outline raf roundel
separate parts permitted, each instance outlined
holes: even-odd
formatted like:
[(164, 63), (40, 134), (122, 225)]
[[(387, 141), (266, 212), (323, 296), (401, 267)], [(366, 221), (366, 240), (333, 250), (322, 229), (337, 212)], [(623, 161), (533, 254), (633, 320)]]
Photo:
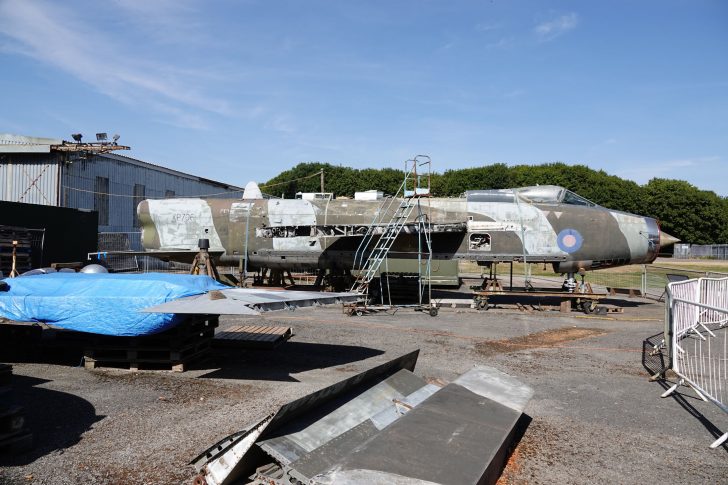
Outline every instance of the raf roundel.
[(560, 249), (569, 254), (577, 251), (581, 248), (583, 241), (581, 234), (575, 229), (567, 228), (560, 232), (557, 237), (557, 243)]

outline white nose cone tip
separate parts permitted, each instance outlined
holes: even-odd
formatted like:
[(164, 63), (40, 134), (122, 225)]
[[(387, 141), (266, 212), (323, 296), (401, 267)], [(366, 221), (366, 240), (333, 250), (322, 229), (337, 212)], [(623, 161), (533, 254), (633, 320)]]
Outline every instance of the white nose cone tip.
[(666, 247), (674, 244), (680, 241), (679, 239), (673, 236), (661, 231), (660, 233), (660, 237), (659, 241), (660, 247)]
[(245, 187), (242, 197), (243, 200), (262, 199), (263, 197), (262, 192), (261, 192), (257, 183), (253, 181), (249, 181)]

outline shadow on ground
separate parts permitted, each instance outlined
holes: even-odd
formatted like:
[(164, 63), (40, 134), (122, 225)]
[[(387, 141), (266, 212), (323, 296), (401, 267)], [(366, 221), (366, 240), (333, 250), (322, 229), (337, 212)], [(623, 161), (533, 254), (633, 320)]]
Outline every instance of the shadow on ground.
[[(531, 310), (558, 310), (562, 300), (562, 296), (548, 296), (543, 292), (552, 291), (560, 291), (560, 288), (539, 288), (534, 291), (523, 295), (524, 289), (516, 287), (514, 290), (522, 294), (508, 294), (509, 289), (506, 285), (502, 294), (489, 294), (487, 298), (490, 308), (514, 308), (521, 305)], [(655, 302), (640, 298), (634, 298), (620, 295), (611, 296), (601, 293), (605, 295), (597, 304), (607, 307), (626, 309), (653, 305)], [(473, 290), (461, 287), (460, 289), (443, 289), (433, 290), (432, 298), (436, 300), (441, 299), (461, 299), (465, 302), (470, 302), (475, 294)], [(574, 303), (571, 308), (573, 312), (582, 313)], [(579, 294), (574, 292), (573, 299), (578, 298)]]
[(37, 386), (51, 381), (14, 374), (12, 380), (13, 385), (12, 400), (15, 404), (22, 406), (25, 419), (25, 425), (33, 434), (33, 448), (26, 452), (17, 454), (0, 454), (0, 466), (19, 466), (26, 465), (45, 455), (54, 452), (59, 452), (74, 445), (80, 441), (81, 435), (95, 423), (106, 417), (98, 415), (92, 404), (83, 399), (68, 393), (48, 389)]
[[(705, 403), (698, 397), (683, 393), (676, 389), (669, 397), (679, 404), (684, 410), (698, 421), (709, 432), (713, 439), (717, 439), (725, 433), (716, 426), (705, 416), (697, 409), (693, 405), (690, 401)], [(657, 381), (661, 387), (665, 390), (669, 389), (674, 383), (666, 379)], [(728, 441), (719, 447), (728, 453)], [(705, 446), (707, 451), (710, 442), (706, 442)], [(708, 406), (713, 404), (704, 403)], [(690, 388), (682, 387), (686, 390)]]
[[(672, 382), (665, 377), (665, 375), (672, 372), (668, 370), (668, 359), (663, 344), (663, 338), (664, 334), (661, 332), (657, 334), (649, 337), (643, 341), (642, 364), (652, 378), (662, 387), (665, 392), (676, 382)], [(723, 435), (725, 431), (722, 431), (716, 426), (694, 406), (691, 401), (704, 403), (700, 397), (680, 392), (680, 389), (687, 390), (691, 388), (683, 387), (672, 393), (669, 397), (679, 404), (685, 411), (693, 417), (716, 439)], [(728, 441), (721, 446), (723, 450), (728, 452)], [(709, 443), (705, 443), (707, 448)]]
[[(265, 380), (298, 382), (292, 375), (314, 369), (342, 366), (383, 354), (382, 350), (362, 346), (340, 345), (299, 342), (287, 342), (276, 348), (269, 350), (256, 350), (227, 348), (213, 350), (213, 362), (221, 368), (212, 372), (199, 376), (205, 378), (237, 379), (246, 380)], [(210, 368), (209, 362), (205, 362), (203, 368)], [(343, 368), (339, 370), (345, 371), (350, 369)]]

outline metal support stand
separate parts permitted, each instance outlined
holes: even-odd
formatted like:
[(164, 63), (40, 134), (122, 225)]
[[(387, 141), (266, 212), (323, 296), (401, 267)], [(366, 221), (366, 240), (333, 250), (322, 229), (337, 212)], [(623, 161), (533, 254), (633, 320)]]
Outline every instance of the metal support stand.
[(219, 273), (208, 251), (209, 249), (209, 239), (199, 239), (198, 244), (200, 250), (193, 261), (190, 273), (196, 275), (203, 274), (209, 276), (217, 281), (220, 281)]
[(12, 278), (18, 277), (19, 273), (17, 270), (17, 249), (18, 241), (13, 239), (12, 244), (12, 262), (11, 269), (9, 277)]

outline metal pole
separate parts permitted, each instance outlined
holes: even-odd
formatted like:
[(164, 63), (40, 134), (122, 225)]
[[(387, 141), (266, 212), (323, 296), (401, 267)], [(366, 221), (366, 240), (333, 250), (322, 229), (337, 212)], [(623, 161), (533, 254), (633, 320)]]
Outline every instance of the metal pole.
[(417, 226), (418, 238), (418, 302), (420, 307), (422, 307), (422, 291), (423, 287), (422, 276), (422, 230), (423, 227), (422, 222), (422, 214), (421, 210), (420, 199), (417, 199), (418, 211), (418, 224)]
[(320, 178), (321, 192), (323, 195), (324, 191), (324, 171), (322, 168), (320, 172)]
[(245, 240), (244, 256), (245, 258), (244, 262), (243, 275), (243, 279), (242, 284), (244, 285), (245, 281), (247, 277), (248, 263), (248, 252), (249, 230), (249, 224), (250, 214), (252, 207), (253, 203), (249, 203), (247, 213), (246, 219)]

